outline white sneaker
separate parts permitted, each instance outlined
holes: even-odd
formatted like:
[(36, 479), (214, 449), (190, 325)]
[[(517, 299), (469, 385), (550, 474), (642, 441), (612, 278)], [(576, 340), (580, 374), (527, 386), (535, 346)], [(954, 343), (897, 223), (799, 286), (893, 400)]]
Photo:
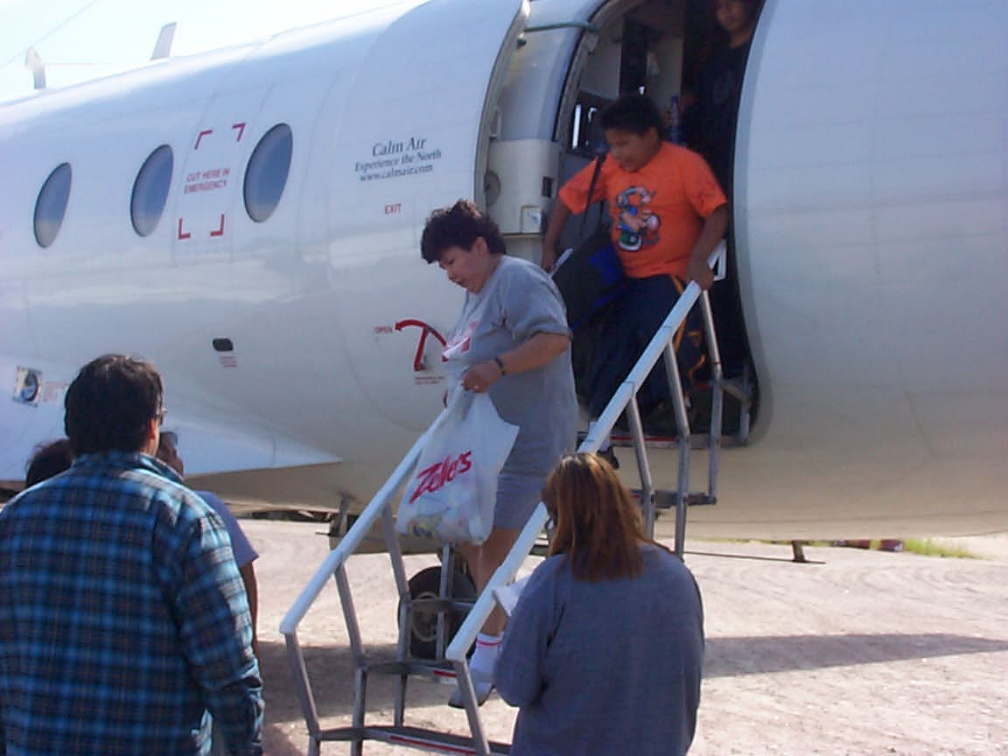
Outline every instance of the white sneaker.
[[(478, 671), (472, 670), (470, 672), (472, 679), (477, 702), (480, 707), (485, 703), (488, 698), (490, 693), (494, 686), (492, 679), (484, 678)], [(464, 709), (461, 688), (457, 684), (448, 702), (451, 707), (460, 709)]]

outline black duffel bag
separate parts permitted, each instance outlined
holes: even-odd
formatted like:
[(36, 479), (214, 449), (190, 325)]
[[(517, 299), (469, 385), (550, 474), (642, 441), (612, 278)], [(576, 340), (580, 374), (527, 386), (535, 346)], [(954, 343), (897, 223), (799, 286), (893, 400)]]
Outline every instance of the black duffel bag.
[[(585, 238), (583, 232), (590, 209), (585, 210), (581, 225), (582, 239), (576, 247), (561, 257), (552, 275), (566, 306), (568, 324), (575, 333), (584, 329), (597, 317), (601, 316), (610, 304), (617, 299), (624, 286), (624, 271), (611, 239), (610, 230), (600, 201), (598, 222), (593, 232)], [(593, 194), (606, 155), (597, 158), (588, 194), (589, 199)]]

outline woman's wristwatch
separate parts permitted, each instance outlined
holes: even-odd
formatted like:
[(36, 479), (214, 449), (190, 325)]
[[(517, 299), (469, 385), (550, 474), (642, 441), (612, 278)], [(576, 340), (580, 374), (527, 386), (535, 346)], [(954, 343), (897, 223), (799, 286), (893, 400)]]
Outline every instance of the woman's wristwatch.
[(500, 370), (501, 376), (506, 376), (507, 372), (503, 363), (499, 356), (494, 356), (493, 360), (496, 364)]

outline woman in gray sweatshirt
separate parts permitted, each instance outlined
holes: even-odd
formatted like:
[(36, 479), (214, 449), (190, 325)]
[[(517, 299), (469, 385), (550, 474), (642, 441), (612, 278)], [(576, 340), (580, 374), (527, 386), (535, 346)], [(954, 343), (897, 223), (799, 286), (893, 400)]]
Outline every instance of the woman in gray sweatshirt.
[(496, 687), (507, 702), (520, 708), (514, 729), (512, 755), (588, 754), (685, 755), (694, 735), (700, 692), (704, 642), (702, 602), (697, 584), (686, 566), (665, 548), (644, 536), (638, 509), (610, 466), (596, 455), (578, 454), (565, 457), (547, 479), (543, 498), (555, 526), (549, 557), (536, 569), (522, 593), (508, 625), (496, 671)]

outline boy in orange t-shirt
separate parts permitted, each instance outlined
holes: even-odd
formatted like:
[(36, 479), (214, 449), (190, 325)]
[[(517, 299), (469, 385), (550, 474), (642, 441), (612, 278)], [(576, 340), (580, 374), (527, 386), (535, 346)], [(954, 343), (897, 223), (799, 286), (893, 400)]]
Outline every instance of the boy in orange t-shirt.
[[(617, 313), (602, 335), (591, 369), (589, 411), (593, 418), (600, 414), (672, 308), (686, 282), (693, 279), (706, 291), (713, 282), (713, 274), (707, 264), (708, 257), (724, 236), (728, 220), (727, 201), (707, 163), (697, 154), (661, 140), (662, 118), (656, 106), (644, 95), (624, 95), (602, 114), (602, 126), (610, 154), (603, 164), (592, 196), (587, 197), (595, 164), (589, 164), (562, 187), (544, 236), (542, 266), (550, 270), (556, 259), (558, 237), (567, 219), (597, 201), (607, 199), (612, 220), (612, 239), (627, 277), (627, 287), (615, 309)], [(641, 410), (646, 414), (668, 396), (667, 382), (661, 362), (640, 391)]]

